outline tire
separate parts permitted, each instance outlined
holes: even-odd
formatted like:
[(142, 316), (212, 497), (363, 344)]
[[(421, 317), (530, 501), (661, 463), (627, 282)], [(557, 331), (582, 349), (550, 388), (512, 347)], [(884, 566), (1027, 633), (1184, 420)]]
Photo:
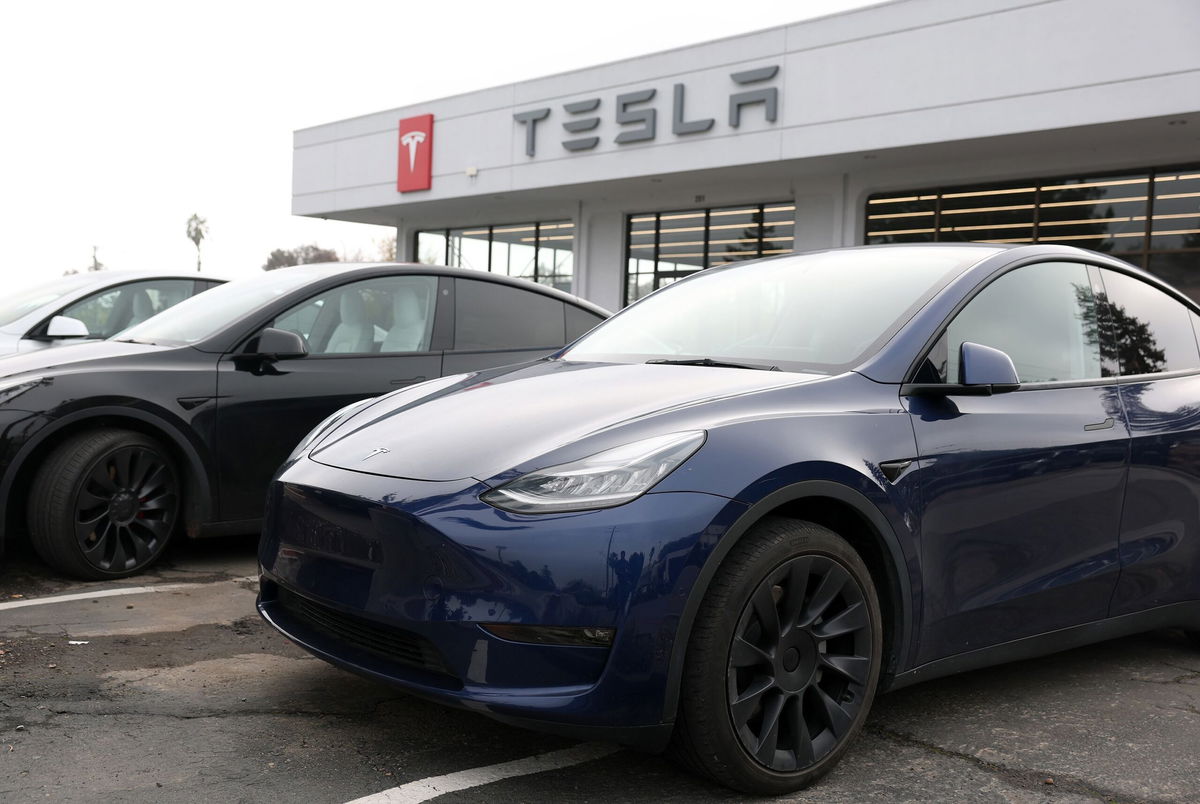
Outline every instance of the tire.
[(876, 591), (867, 567), (852, 547), (834, 532), (813, 523), (775, 517), (764, 519), (735, 546), (712, 582), (699, 609), (687, 651), (671, 753), (684, 764), (726, 786), (755, 795), (778, 795), (802, 789), (822, 777), (839, 761), (862, 726), (871, 705), (879, 678), (882, 650), (881, 614)]
[(159, 442), (138, 432), (115, 429), (100, 429), (73, 435), (53, 450), (37, 470), (28, 501), (28, 521), (31, 541), (40, 558), (64, 574), (91, 580), (121, 578), (142, 572), (160, 557), (176, 526), (180, 509), (180, 481), (175, 462)]

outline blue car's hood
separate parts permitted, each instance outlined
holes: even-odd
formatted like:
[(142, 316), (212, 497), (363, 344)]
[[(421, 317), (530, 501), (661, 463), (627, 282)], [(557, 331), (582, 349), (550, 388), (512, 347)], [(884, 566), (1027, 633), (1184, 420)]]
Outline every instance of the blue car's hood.
[(382, 475), (424, 480), (454, 480), (471, 477), (487, 479), (590, 434), (654, 414), (713, 400), (819, 379), (819, 375), (727, 368), (633, 364), (588, 364), (547, 361), (515, 369), (444, 378), (389, 395), (346, 421), (317, 444), (310, 457), (327, 465)]

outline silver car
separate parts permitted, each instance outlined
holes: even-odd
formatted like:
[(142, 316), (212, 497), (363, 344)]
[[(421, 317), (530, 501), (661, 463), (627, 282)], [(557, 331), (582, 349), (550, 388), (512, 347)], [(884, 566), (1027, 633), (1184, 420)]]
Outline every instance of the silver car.
[(71, 276), (20, 290), (0, 300), (0, 355), (32, 351), (82, 340), (107, 338), (188, 298), (224, 282), (223, 279), (186, 273), (168, 274), (128, 271), (102, 271)]

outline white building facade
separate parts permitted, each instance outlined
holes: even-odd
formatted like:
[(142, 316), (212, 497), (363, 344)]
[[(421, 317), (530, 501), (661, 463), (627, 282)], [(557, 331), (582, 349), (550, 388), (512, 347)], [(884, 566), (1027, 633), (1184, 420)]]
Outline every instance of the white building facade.
[(401, 258), (523, 276), (564, 289), (614, 310), (683, 275), (724, 262), (791, 251), (870, 243), (947, 241), (1062, 242), (1111, 253), (1147, 268), (1200, 299), (1200, 2), (1193, 0), (899, 0), (860, 10), (300, 130), (294, 136), (293, 213), (394, 226)]

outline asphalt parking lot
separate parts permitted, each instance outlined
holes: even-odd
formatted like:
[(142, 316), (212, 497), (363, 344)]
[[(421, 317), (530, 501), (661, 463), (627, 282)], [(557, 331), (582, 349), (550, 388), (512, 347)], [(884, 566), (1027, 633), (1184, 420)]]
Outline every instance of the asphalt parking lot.
[[(718, 801), (741, 797), (691, 776), (663, 759), (605, 745), (580, 744), (504, 726), (471, 713), (444, 709), (324, 665), (266, 628), (253, 611), (255, 565), (252, 538), (179, 545), (153, 574), (119, 583), (79, 583), (56, 577), (18, 545), (0, 572), (0, 801), (129, 802), (349, 802), (369, 795), (372, 802), (617, 801)], [(864, 733), (838, 768), (818, 786), (788, 800), (810, 802), (1051, 801), (1200, 802), (1200, 654), (1177, 632), (1159, 632), (924, 684), (878, 698)]]

